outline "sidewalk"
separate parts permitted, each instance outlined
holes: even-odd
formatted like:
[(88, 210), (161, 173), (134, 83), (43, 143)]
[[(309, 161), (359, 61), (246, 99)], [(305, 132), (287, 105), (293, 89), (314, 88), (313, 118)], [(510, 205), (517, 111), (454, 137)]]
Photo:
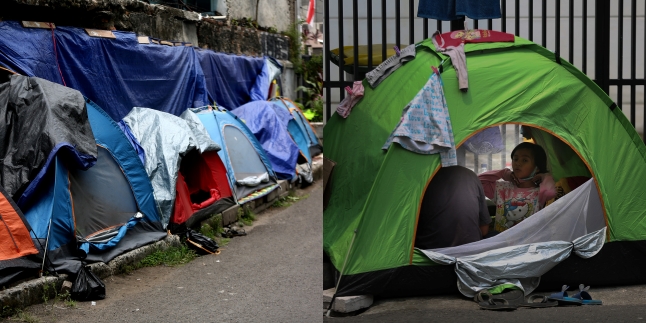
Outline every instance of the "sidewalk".
[[(55, 291), (59, 291), (67, 277), (64, 273), (57, 277), (51, 276), (43, 277), (23, 282), (13, 287), (0, 291), (0, 305), (2, 309), (15, 308), (22, 308), (32, 305), (42, 303), (44, 298), (50, 298)], [(158, 250), (164, 250), (170, 247), (181, 245), (179, 237), (175, 235), (169, 235), (164, 239), (157, 242), (126, 253), (119, 256), (108, 263), (97, 263), (90, 265), (94, 273), (102, 279), (125, 272), (125, 268), (133, 265), (140, 261), (150, 254)], [(299, 189), (287, 181), (279, 180), (280, 188), (262, 198), (246, 203), (244, 207), (250, 208), (255, 214), (259, 214), (270, 206), (278, 199), (286, 196)], [(238, 210), (241, 206), (237, 205), (222, 213), (222, 225), (226, 226), (237, 221)], [(315, 181), (321, 180), (323, 171), (323, 154), (313, 157), (313, 177)]]

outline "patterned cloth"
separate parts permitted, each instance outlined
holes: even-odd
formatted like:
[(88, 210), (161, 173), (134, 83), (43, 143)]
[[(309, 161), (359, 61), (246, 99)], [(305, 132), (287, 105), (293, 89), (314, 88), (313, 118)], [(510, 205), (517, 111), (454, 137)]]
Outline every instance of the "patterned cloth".
[(403, 115), (395, 129), (381, 149), (387, 150), (392, 142), (398, 143), (405, 149), (421, 154), (431, 154), (440, 153), (442, 165), (444, 167), (457, 165), (457, 158), (449, 113), (443, 91), (443, 83), (438, 73), (432, 73), (427, 82), (410, 103), (403, 109)]
[(493, 154), (498, 153), (502, 151), (504, 147), (500, 128), (497, 126), (495, 127), (491, 127), (479, 132), (475, 135), (467, 140), (464, 145), (470, 151), (475, 154)]

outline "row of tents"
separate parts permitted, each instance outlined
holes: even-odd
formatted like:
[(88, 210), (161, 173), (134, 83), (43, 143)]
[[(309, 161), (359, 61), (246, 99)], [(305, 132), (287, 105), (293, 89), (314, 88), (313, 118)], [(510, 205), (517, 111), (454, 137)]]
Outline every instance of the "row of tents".
[[(107, 262), (125, 252), (164, 238), (168, 231), (179, 232), (231, 207), (260, 198), (279, 188), (278, 179), (311, 182), (312, 157), (322, 152), (322, 147), (312, 128), (294, 102), (282, 97), (268, 99), (269, 85), (278, 75), (268, 77), (272, 58), (260, 59), (200, 51), (212, 63), (210, 73), (232, 81), (227, 84), (215, 82), (210, 91), (206, 91), (207, 80), (197, 59), (198, 48), (132, 43), (133, 33), (115, 32), (116, 39), (91, 38), (78, 28), (32, 29), (22, 27), (19, 22), (3, 21), (0, 25), (0, 109), (2, 116), (0, 154), (2, 159), (0, 208), (0, 286), (7, 286), (19, 280), (36, 276), (41, 271), (76, 274), (84, 263)], [(217, 92), (227, 92), (230, 109), (222, 107)], [(259, 67), (246, 74), (236, 68), (245, 65)], [(51, 47), (40, 44), (44, 32)], [(208, 93), (201, 102), (195, 93)], [(156, 63), (168, 58), (164, 65)]]
[[(336, 296), (369, 294), (380, 296), (409, 296), (459, 292), (471, 297), (480, 290), (512, 285), (528, 294), (537, 289), (558, 291), (562, 285), (576, 286), (580, 284), (603, 286), (646, 283), (644, 271), (646, 238), (646, 146), (633, 126), (613, 100), (581, 71), (555, 53), (518, 36), (513, 42), (469, 43), (464, 45), (468, 70), (469, 87), (467, 92), (459, 90), (457, 72), (451, 65), (449, 57), (435, 49), (431, 38), (416, 44), (416, 57), (401, 66), (374, 89), (366, 83), (364, 96), (346, 119), (334, 114), (326, 125), (326, 157), (335, 162), (335, 168), (325, 190), (330, 192), (329, 203), (324, 212), (324, 252), (339, 273)], [(393, 143), (385, 153), (382, 147), (402, 117), (402, 111), (426, 83), (433, 72), (432, 66), (440, 71), (456, 148), (484, 129), (510, 124), (531, 128), (534, 136), (546, 138), (539, 143), (546, 150), (554, 180), (584, 176), (590, 180), (519, 224), (494, 237), (461, 246), (423, 251), (414, 246), (421, 203), (427, 187), (440, 167), (440, 156), (416, 154)]]

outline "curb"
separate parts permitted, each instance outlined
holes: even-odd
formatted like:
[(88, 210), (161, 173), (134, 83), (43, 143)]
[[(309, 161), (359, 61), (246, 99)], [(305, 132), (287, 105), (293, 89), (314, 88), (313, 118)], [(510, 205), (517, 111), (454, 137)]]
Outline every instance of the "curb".
[[(22, 282), (15, 286), (0, 291), (0, 304), (3, 313), (7, 309), (21, 309), (31, 305), (42, 303), (47, 299), (54, 299), (60, 290), (68, 275), (62, 274), (57, 277), (52, 276), (42, 277)], [(132, 266), (157, 250), (165, 250), (173, 246), (181, 246), (179, 236), (169, 234), (166, 238), (123, 254), (118, 256), (108, 263), (95, 263), (90, 265), (92, 272), (102, 279), (126, 272), (127, 267)], [(281, 188), (260, 199), (248, 202), (245, 206), (253, 204), (253, 212), (257, 214), (272, 205), (276, 199), (287, 196), (290, 192), (299, 188), (284, 180), (279, 182)], [(237, 212), (241, 206), (237, 205), (222, 212), (222, 220), (224, 226), (237, 221)], [(323, 164), (322, 154), (313, 158), (313, 176), (315, 181), (321, 180)]]

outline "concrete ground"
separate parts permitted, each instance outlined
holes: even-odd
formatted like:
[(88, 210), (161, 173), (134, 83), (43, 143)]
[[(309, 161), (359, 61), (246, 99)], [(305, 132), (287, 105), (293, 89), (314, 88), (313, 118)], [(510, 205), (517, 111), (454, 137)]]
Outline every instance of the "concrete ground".
[[(332, 313), (331, 317), (324, 316), (324, 322), (419, 322), (423, 321), (488, 322), (581, 322), (585, 321), (596, 322), (643, 322), (646, 318), (646, 285), (636, 285), (607, 288), (596, 288), (592, 286), (589, 292), (592, 297), (602, 301), (604, 305), (564, 306), (537, 309), (521, 308), (514, 311), (506, 312), (483, 310), (472, 300), (461, 295), (451, 295), (424, 297), (386, 299), (377, 300), (366, 310), (354, 313), (350, 316), (343, 316), (339, 313)], [(570, 286), (570, 295), (575, 294), (579, 286)], [(537, 293), (542, 296), (550, 293)]]
[(233, 237), (228, 244), (220, 249), (220, 254), (199, 257), (184, 265), (173, 267), (160, 266), (143, 268), (127, 274), (112, 275), (104, 279), (107, 294), (105, 299), (97, 301), (94, 306), (91, 302), (77, 302), (72, 306), (50, 298), (48, 302), (30, 306), (7, 321), (20, 320), (27, 322), (91, 322), (96, 323), (111, 322), (314, 322), (322, 320), (319, 314), (322, 264), (321, 248), (322, 240), (322, 182), (318, 182), (295, 193), (299, 199), (289, 206), (272, 206), (259, 215), (252, 226), (245, 226), (247, 236)]

